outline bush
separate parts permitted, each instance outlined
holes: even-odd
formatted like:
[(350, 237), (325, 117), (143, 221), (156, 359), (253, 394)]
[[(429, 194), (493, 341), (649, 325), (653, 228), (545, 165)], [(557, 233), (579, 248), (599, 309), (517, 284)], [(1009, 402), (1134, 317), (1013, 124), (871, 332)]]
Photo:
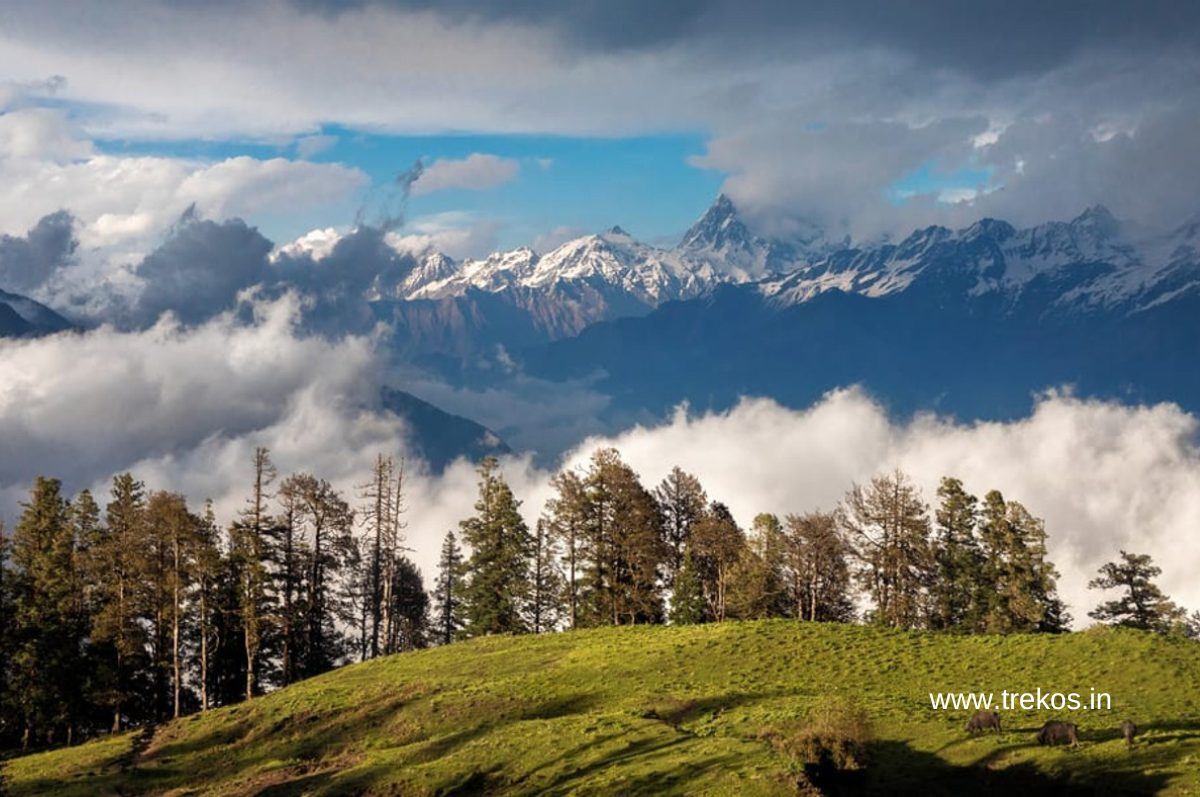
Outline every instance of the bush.
[(823, 699), (811, 709), (805, 722), (790, 731), (769, 730), (765, 735), (776, 748), (794, 760), (807, 766), (821, 769), (854, 770), (864, 768), (871, 739), (871, 726), (865, 710), (851, 699), (831, 696)]

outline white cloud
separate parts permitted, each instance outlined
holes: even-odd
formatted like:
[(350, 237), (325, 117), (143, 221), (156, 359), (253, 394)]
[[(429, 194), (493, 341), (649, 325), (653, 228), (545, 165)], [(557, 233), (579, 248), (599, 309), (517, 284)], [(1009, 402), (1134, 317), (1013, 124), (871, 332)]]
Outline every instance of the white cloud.
[(954, 475), (979, 496), (994, 488), (1046, 520), (1051, 557), (1061, 571), (1060, 590), (1080, 626), (1091, 622), (1085, 615), (1101, 598), (1085, 586), (1102, 563), (1115, 559), (1120, 549), (1149, 553), (1164, 570), (1160, 583), (1169, 595), (1190, 608), (1200, 608), (1200, 540), (1193, 531), (1200, 526), (1200, 452), (1196, 439), (1198, 420), (1173, 405), (1130, 407), (1053, 395), (1042, 398), (1030, 417), (1010, 423), (982, 423), (966, 426), (926, 416), (905, 425), (890, 423), (883, 409), (856, 390), (834, 392), (809, 410), (792, 411), (767, 400), (746, 400), (729, 412), (690, 418), (680, 410), (670, 423), (585, 442), (567, 461), (580, 465), (597, 445), (615, 445), (648, 485), (657, 484), (675, 464), (697, 475), (713, 498), (727, 503), (740, 523), (748, 526), (757, 512), (785, 513), (834, 508), (852, 483), (898, 467), (912, 475), (932, 503), (941, 477)]
[(490, 154), (474, 153), (462, 160), (439, 159), (430, 164), (413, 184), (411, 190), (414, 195), (427, 194), (450, 189), (459, 189), (480, 191), (493, 189), (514, 179), (520, 168), (519, 161)]
[(193, 204), (202, 216), (220, 218), (240, 216), (254, 223), (257, 219), (339, 205), (368, 182), (362, 171), (337, 164), (322, 164), (279, 158), (264, 160), (243, 156), (213, 162), (175, 157), (102, 154), (60, 110), (24, 109), (0, 115), (0, 234), (21, 235), (44, 216), (65, 209), (77, 219), (76, 232), (80, 242), (79, 266), (64, 273), (55, 288), (75, 294), (94, 294), (105, 285), (128, 281), (124, 271), (157, 244), (162, 234)]
[(27, 108), (0, 114), (0, 161), (20, 159), (46, 160), (56, 162), (67, 162), (90, 157), (94, 152), (90, 142), (82, 140), (78, 137), (65, 113), (47, 108)]
[[(72, 493), (85, 485), (103, 494), (113, 474), (130, 469), (152, 489), (179, 489), (198, 503), (211, 496), (224, 523), (244, 502), (249, 461), (256, 445), (270, 447), (281, 473), (306, 471), (331, 480), (351, 499), (367, 477), (375, 452), (402, 453), (406, 447), (405, 423), (379, 410), (378, 388), (382, 380), (511, 433), (510, 439), (552, 446), (593, 433), (605, 399), (581, 386), (528, 385), (473, 394), (388, 372), (370, 337), (348, 337), (336, 342), (296, 335), (297, 301), (289, 297), (256, 306), (256, 322), (247, 325), (226, 314), (188, 330), (165, 318), (147, 331), (123, 334), (106, 327), (81, 335), (0, 341), (0, 434), (6, 453), (0, 460), (0, 514), (13, 520), (35, 474), (57, 475)], [(1063, 573), (1059, 589), (1081, 623), (1100, 597), (1085, 588), (1098, 567), (1124, 549), (1150, 554), (1163, 569), (1161, 584), (1180, 604), (1200, 608), (1200, 454), (1197, 419), (1172, 405), (1131, 407), (1054, 395), (1043, 397), (1029, 417), (1008, 423), (959, 424), (927, 415), (899, 425), (859, 390), (843, 390), (804, 410), (788, 410), (766, 399), (746, 400), (728, 412), (692, 416), (680, 409), (671, 420), (604, 437), (589, 437), (564, 458), (569, 467), (583, 464), (597, 445), (614, 445), (652, 487), (676, 464), (698, 475), (712, 498), (726, 502), (743, 525), (763, 510), (781, 514), (834, 507), (852, 483), (898, 466), (912, 475), (931, 502), (940, 477), (954, 474), (979, 496), (994, 487), (1046, 520), (1052, 558)], [(458, 463), (436, 478), (410, 460), (409, 540), (427, 577), (431, 579), (442, 535), (470, 512), (476, 486), (472, 464)], [(551, 475), (524, 456), (507, 458), (504, 467), (531, 523), (543, 509)]]
[(388, 233), (386, 241), (398, 251), (419, 254), (432, 250), (441, 252), (455, 259), (482, 258), (495, 251), (498, 245), (498, 223), (491, 219), (478, 219), (467, 213), (453, 211), (444, 213), (418, 217), (408, 222), (403, 233)]
[[(770, 225), (790, 214), (810, 215), (840, 233), (906, 232), (925, 223), (967, 224), (981, 215), (1069, 218), (1088, 205), (1104, 201), (1118, 214), (1153, 222), (1200, 201), (1194, 182), (1178, 166), (1200, 157), (1195, 135), (1200, 59), (1178, 23), (1149, 12), (1134, 25), (1106, 9), (1094, 15), (1108, 24), (1084, 29), (1048, 10), (1045, 25), (1023, 24), (1001, 48), (962, 13), (935, 3), (918, 4), (900, 20), (882, 11), (871, 25), (832, 9), (800, 15), (782, 6), (738, 13), (720, 3), (692, 13), (650, 15), (634, 35), (621, 26), (627, 9), (607, 9), (601, 21), (570, 5), (538, 17), (491, 8), (459, 14), (407, 10), (384, 4), (355, 4), (322, 14), (282, 0), (237, 7), (132, 0), (82, 25), (70, 0), (47, 0), (10, 13), (0, 34), (0, 66), (10, 95), (50, 96), (72, 108), (89, 136), (105, 139), (296, 139), (302, 157), (327, 141), (312, 132), (333, 123), (353, 130), (415, 134), (457, 132), (616, 135), (711, 130), (710, 153), (697, 162), (731, 175), (726, 190)], [(968, 204), (918, 198), (897, 209), (884, 194), (895, 181), (933, 160), (950, 169), (991, 166), (1004, 188)], [(477, 169), (470, 176), (446, 174), (448, 185), (479, 188), (510, 177)], [(420, 191), (438, 189), (436, 163)], [(1146, 47), (1148, 34), (1172, 46)], [(1139, 46), (1118, 46), (1127, 33)], [(1026, 167), (1014, 173), (1014, 154)]]

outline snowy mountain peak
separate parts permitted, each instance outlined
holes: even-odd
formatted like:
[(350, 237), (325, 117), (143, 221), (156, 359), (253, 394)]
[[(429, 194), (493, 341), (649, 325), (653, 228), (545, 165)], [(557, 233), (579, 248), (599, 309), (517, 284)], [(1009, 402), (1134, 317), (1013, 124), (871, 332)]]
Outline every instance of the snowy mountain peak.
[(1086, 230), (1099, 237), (1110, 238), (1119, 234), (1120, 224), (1105, 206), (1098, 204), (1088, 208), (1076, 218), (1070, 222), (1072, 228), (1079, 230)]
[(748, 248), (752, 237), (749, 231), (738, 217), (735, 205), (723, 192), (684, 236), (679, 248), (687, 250), (707, 249), (715, 251)]

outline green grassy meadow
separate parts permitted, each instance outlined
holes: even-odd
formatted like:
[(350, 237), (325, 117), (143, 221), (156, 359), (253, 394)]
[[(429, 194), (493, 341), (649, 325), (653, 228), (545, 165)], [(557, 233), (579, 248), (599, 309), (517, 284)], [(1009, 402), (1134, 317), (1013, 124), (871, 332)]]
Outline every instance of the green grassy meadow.
[[(246, 703), (167, 723), (150, 734), (133, 732), (74, 747), (12, 758), (5, 767), (11, 795), (648, 794), (815, 794), (789, 739), (802, 733), (820, 706), (853, 705), (869, 717), (872, 737), (863, 768), (841, 773), (822, 787), (847, 793), (916, 794), (1007, 793), (1054, 788), (1059, 794), (1131, 793), (1200, 794), (1200, 643), (1108, 628), (1056, 636), (966, 637), (779, 620), (680, 627), (622, 627), (530, 637), (487, 638), (350, 666)], [(1110, 693), (1111, 710), (1001, 711), (1004, 733), (969, 736), (964, 729), (970, 710), (932, 710), (930, 691), (1036, 691)], [(1064, 718), (1080, 726), (1080, 749), (1040, 748), (1033, 737), (1043, 721)], [(1120, 737), (1119, 724), (1129, 716), (1143, 732), (1131, 750)]]

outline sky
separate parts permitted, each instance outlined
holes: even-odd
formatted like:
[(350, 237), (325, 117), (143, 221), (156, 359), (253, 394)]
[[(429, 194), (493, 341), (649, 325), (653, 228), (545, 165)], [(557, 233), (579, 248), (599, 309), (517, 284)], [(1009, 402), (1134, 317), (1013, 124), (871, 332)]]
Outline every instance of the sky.
[[(1200, 213), (1200, 4), (1179, 0), (974, 3), (961, 0), (699, 0), (546, 0), (406, 2), (112, 0), (0, 2), (0, 289), (122, 311), (85, 335), (0, 342), (0, 520), (12, 521), (34, 473), (60, 476), (69, 494), (88, 486), (102, 496), (113, 475), (130, 469), (153, 489), (180, 489), (196, 502), (212, 497), (224, 522), (240, 507), (254, 447), (269, 446), (282, 473), (312, 471), (354, 495), (378, 452), (406, 452), (408, 431), (378, 405), (380, 383), (406, 388), (355, 303), (376, 273), (403, 268), (396, 252), (366, 234), (318, 270), (301, 257), (268, 259), (270, 251), (313, 230), (370, 225), (463, 259), (518, 245), (545, 251), (573, 236), (618, 224), (643, 241), (671, 246), (721, 191), (763, 235), (783, 235), (815, 222), (833, 239), (871, 240), (935, 223), (958, 227), (990, 215), (1022, 226), (1072, 218), (1097, 202), (1144, 226), (1173, 226)], [(1045, 520), (1071, 610), (1086, 624), (1087, 580), (1123, 546), (1150, 553), (1164, 568), (1162, 584), (1179, 601), (1200, 609), (1200, 454), (1197, 419), (1174, 406), (1130, 407), (1047, 394), (1028, 417), (997, 425), (920, 417), (899, 423), (853, 385), (801, 410), (754, 398), (726, 413), (694, 417), (685, 412), (629, 430), (605, 430), (594, 421), (608, 400), (587, 385), (514, 382), (474, 393), (424, 383), (421, 396), (453, 395), (455, 407), (497, 428), (528, 417), (558, 436), (565, 466), (578, 465), (596, 445), (616, 444), (651, 485), (677, 464), (694, 472), (745, 526), (757, 511), (794, 512), (833, 508), (851, 484), (900, 466), (913, 473), (930, 501), (940, 476), (956, 474), (979, 496), (995, 486)], [(435, 477), (414, 461), (409, 534), (415, 558), (429, 577), (442, 538), (473, 502), (474, 474), (468, 462)], [(531, 523), (544, 505), (551, 473), (522, 452), (503, 463)], [(278, 286), (320, 281), (315, 308)], [(338, 334), (300, 334), (300, 319), (338, 323)], [(106, 291), (131, 297), (125, 304), (105, 301)]]
[(63, 0), (0, 5), (0, 233), (22, 234), (47, 213), (66, 208), (80, 221), (81, 256), (100, 251), (110, 267), (145, 253), (190, 204), (216, 220), (239, 215), (278, 244), (316, 228), (351, 226), (365, 214), (395, 212), (395, 178), (419, 160), (427, 170), (402, 209), (409, 229), (468, 257), (519, 245), (547, 248), (568, 237), (618, 224), (643, 240), (670, 245), (723, 189), (762, 232), (784, 235), (800, 218), (824, 226), (834, 239), (900, 235), (929, 222), (963, 226), (986, 214), (1023, 224), (1073, 217), (1089, 205), (1104, 203), (1119, 217), (1160, 225), (1195, 216), (1199, 203), (1200, 9), (1185, 0), (1144, 2), (980, 3), (928, 0), (905, 3), (759, 0), (556, 2), (266, 0), (256, 3), (123, 0), (98, 6)]

